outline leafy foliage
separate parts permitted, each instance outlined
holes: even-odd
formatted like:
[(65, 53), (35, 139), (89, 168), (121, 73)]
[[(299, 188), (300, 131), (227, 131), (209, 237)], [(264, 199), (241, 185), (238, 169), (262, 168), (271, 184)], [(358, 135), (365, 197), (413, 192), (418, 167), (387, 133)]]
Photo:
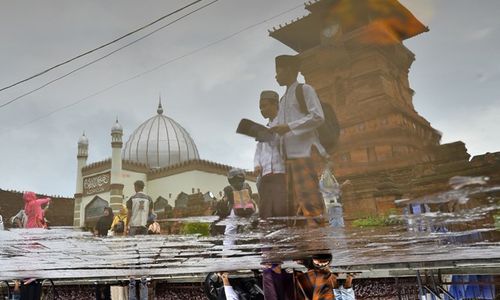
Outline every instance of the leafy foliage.
[(210, 224), (206, 223), (196, 222), (192, 222), (194, 223), (187, 223), (182, 226), (180, 234), (198, 234), (202, 236), (209, 236), (210, 229), (209, 228)]
[(369, 216), (362, 218), (357, 219), (352, 222), (353, 227), (376, 227), (385, 226), (398, 225), (402, 223), (402, 221), (394, 218), (389, 217), (396, 212), (394, 211), (390, 211), (385, 215), (373, 216)]

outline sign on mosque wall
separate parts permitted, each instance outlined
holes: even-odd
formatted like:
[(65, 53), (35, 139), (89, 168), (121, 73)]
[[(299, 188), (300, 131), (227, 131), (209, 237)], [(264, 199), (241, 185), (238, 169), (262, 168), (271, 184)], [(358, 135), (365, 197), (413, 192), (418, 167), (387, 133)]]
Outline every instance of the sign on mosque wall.
[(84, 177), (83, 184), (83, 195), (86, 196), (97, 194), (103, 192), (109, 191), (110, 189), (110, 182), (111, 174), (112, 173), (108, 172), (106, 173), (100, 174), (85, 178)]

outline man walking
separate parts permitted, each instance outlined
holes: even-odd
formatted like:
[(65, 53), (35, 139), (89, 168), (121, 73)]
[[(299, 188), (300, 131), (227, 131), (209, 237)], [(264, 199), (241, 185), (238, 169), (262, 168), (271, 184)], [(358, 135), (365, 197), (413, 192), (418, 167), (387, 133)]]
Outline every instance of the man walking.
[[(324, 148), (320, 143), (318, 134), (316, 130), (324, 121), (324, 114), (318, 97), (313, 87), (306, 84), (298, 84), (297, 79), (299, 68), (299, 61), (295, 56), (287, 55), (276, 56), (276, 80), (280, 86), (286, 86), (286, 91), (280, 101), (277, 119), (277, 125), (272, 127), (271, 131), (281, 135), (281, 152), (286, 164), (288, 195), (290, 202), (298, 215), (310, 218), (316, 218), (322, 216), (325, 211), (325, 205), (319, 189), (318, 178), (324, 158), (327, 154)], [(302, 109), (297, 97), (297, 93), (302, 93), (306, 110)]]
[[(263, 142), (261, 140), (257, 145), (254, 160), (254, 170), (256, 175), (260, 177), (260, 182), (258, 188), (260, 198), (259, 207), (259, 216), (264, 219), (271, 217), (283, 217), (289, 215), (289, 209), (287, 201), (286, 178), (284, 162), (279, 151), (279, 146), (280, 140), (276, 133), (272, 140)], [(274, 91), (263, 91), (260, 96), (259, 108), (263, 117), (269, 120), (268, 126), (271, 127), (277, 125), (277, 117), (279, 105), (279, 95)]]
[(128, 211), (128, 213), (126, 221), (127, 223), (125, 227), (127, 229), (126, 234), (131, 236), (138, 235), (143, 235), (147, 234), (147, 228), (146, 226), (149, 214), (152, 213), (153, 207), (153, 203), (151, 197), (147, 195), (143, 192), (145, 184), (142, 180), (137, 180), (134, 184), (136, 194), (129, 198), (126, 204)]

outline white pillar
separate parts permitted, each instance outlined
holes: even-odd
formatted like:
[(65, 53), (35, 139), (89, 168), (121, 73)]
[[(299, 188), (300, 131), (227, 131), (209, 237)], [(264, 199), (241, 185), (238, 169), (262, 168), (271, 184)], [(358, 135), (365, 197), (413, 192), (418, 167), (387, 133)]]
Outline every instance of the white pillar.
[(78, 142), (77, 162), (77, 166), (76, 187), (74, 198), (75, 198), (74, 207), (74, 226), (83, 226), (84, 217), (83, 214), (84, 208), (82, 207), (83, 189), (83, 180), (82, 169), (86, 166), (88, 155), (88, 139), (85, 135), (85, 133), (83, 133)]
[(122, 159), (121, 154), (123, 143), (122, 144), (123, 128), (116, 119), (116, 122), (113, 126), (111, 130), (112, 142), (111, 141), (112, 151), (111, 173), (110, 198), (110, 206), (116, 214), (118, 212), (123, 202), (123, 188), (124, 186), (122, 182)]

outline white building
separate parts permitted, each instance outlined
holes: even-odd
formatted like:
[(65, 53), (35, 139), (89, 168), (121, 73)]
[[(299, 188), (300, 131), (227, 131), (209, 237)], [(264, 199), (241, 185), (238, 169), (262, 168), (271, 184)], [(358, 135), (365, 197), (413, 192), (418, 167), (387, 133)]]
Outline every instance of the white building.
[[(226, 174), (231, 167), (213, 162), (201, 160), (195, 143), (187, 131), (178, 123), (164, 114), (160, 103), (157, 110), (157, 114), (144, 122), (133, 132), (124, 146), (122, 142), (123, 130), (117, 119), (111, 130), (111, 138), (112, 158), (87, 165), (89, 140), (83, 133), (78, 142), (78, 161), (75, 200), (74, 226), (84, 226), (89, 222), (95, 222), (96, 218), (101, 215), (104, 206), (110, 206), (116, 213), (124, 202), (135, 193), (133, 183), (137, 180), (143, 180), (145, 184), (145, 193), (151, 196), (155, 204), (155, 210), (161, 210), (168, 204), (173, 206), (177, 197), (180, 193), (192, 194), (212, 192), (215, 196), (220, 198), (224, 187), (228, 185)], [(249, 173), (247, 177), (252, 188), (256, 192), (255, 178)]]

